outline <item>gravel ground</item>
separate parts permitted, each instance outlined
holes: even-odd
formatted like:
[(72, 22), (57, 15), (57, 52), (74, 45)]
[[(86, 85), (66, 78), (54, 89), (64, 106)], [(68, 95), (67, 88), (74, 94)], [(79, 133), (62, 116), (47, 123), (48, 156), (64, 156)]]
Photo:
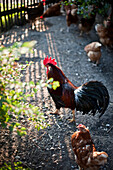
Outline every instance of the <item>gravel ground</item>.
[[(84, 83), (91, 80), (95, 80), (102, 81), (107, 88), (109, 92), (110, 96), (110, 103), (107, 110), (101, 118), (100, 120), (98, 117), (98, 113), (96, 116), (88, 115), (83, 115), (79, 112), (77, 112), (76, 117), (76, 124), (81, 123), (88, 126), (96, 148), (99, 151), (104, 151), (108, 153), (108, 162), (105, 166), (100, 169), (105, 170), (112, 170), (113, 168), (113, 108), (113, 86), (113, 50), (108, 50), (102, 45), (102, 55), (99, 66), (95, 66), (92, 62), (89, 62), (84, 49), (85, 45), (93, 41), (98, 41), (98, 37), (96, 34), (94, 29), (92, 29), (89, 35), (84, 34), (81, 38), (79, 35), (79, 30), (72, 25), (71, 25), (69, 34), (66, 31), (67, 29), (65, 17), (64, 15), (61, 16), (48, 18), (41, 22), (39, 21), (36, 22), (37, 25), (36, 30), (30, 27), (30, 25), (28, 24), (22, 27), (15, 26), (9, 31), (5, 33), (2, 37), (4, 44), (9, 45), (16, 41), (24, 41), (37, 40), (36, 48), (34, 50), (34, 54), (27, 55), (20, 58), (20, 62), (25, 64), (26, 60), (35, 62), (28, 68), (24, 72), (24, 81), (37, 81), (42, 79), (46, 80), (46, 74), (45, 69), (43, 65), (43, 61), (44, 57), (48, 55), (56, 59), (58, 65), (63, 71), (68, 78), (77, 86), (79, 86)], [(8, 130), (1, 130), (0, 135), (1, 136), (0, 143), (1, 150), (0, 153), (0, 163), (1, 167), (5, 161), (21, 161), (24, 167), (35, 170), (35, 169), (44, 170), (68, 170), (79, 169), (75, 161), (74, 156), (72, 149), (70, 140), (72, 134), (76, 131), (76, 127), (74, 123), (69, 123), (69, 118), (72, 118), (71, 110), (67, 109), (61, 109), (59, 116), (49, 114), (49, 111), (53, 111), (56, 108), (46, 88), (45, 88), (36, 95), (31, 102), (40, 107), (40, 109), (44, 114), (46, 121), (51, 125), (44, 129), (39, 131), (35, 130), (33, 124), (26, 121), (25, 117), (21, 117), (21, 120), (27, 128), (27, 135), (23, 137), (19, 137), (14, 133), (10, 134)]]

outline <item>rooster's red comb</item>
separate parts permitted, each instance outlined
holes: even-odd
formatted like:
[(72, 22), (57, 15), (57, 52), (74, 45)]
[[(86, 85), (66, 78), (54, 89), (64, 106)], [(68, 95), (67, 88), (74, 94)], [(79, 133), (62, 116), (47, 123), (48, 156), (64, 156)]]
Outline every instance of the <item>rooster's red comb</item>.
[(49, 59), (48, 55), (43, 61), (43, 64), (46, 65), (49, 63), (54, 64), (52, 65), (57, 65), (57, 61), (56, 63), (55, 59), (51, 59), (51, 56)]
[(40, 19), (43, 19), (43, 16), (40, 16)]
[(46, 4), (46, 0), (42, 0), (43, 4), (44, 7)]

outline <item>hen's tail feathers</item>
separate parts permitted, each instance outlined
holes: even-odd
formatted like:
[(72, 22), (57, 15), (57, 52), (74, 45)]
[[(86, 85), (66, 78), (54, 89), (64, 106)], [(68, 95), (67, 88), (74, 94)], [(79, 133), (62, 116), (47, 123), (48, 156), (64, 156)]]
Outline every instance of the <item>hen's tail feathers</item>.
[(108, 154), (107, 153), (102, 151), (103, 152), (99, 152), (95, 151), (94, 153), (93, 151), (93, 157), (92, 162), (93, 162), (97, 165), (105, 165), (103, 164), (107, 163)]

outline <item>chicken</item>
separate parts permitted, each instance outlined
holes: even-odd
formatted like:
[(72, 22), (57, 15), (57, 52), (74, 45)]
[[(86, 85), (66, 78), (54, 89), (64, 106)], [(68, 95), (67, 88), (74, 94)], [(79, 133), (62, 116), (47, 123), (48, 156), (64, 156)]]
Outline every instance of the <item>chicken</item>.
[(82, 36), (83, 32), (86, 32), (88, 34), (92, 28), (95, 22), (96, 13), (95, 8), (88, 14), (88, 17), (84, 18), (85, 17), (81, 18), (79, 25), (78, 26), (78, 27), (81, 32), (80, 31), (80, 36)]
[(107, 28), (112, 28), (113, 26), (113, 11), (111, 7), (111, 11), (110, 14), (103, 22), (104, 26)]
[(112, 26), (108, 26), (107, 24), (108, 23), (104, 21), (104, 25), (100, 24), (95, 25), (95, 30), (96, 30), (99, 37), (100, 41), (104, 46), (108, 47), (112, 47), (113, 45), (113, 27)]
[(73, 149), (75, 156), (75, 160), (79, 167), (79, 170), (83, 170), (81, 169), (88, 170), (99, 170), (99, 168), (100, 166), (105, 164), (106, 162), (107, 164), (107, 160), (108, 156), (107, 153), (102, 151), (103, 152), (100, 152), (96, 151), (96, 149), (93, 142), (88, 129), (83, 125), (81, 124), (80, 123), (77, 127), (79, 130), (74, 133), (71, 138), (72, 149)]
[(101, 57), (101, 47), (102, 45), (98, 42), (93, 42), (85, 46), (84, 50), (85, 50), (89, 58), (92, 62), (96, 62), (96, 65), (98, 65)]
[(72, 109), (73, 117), (72, 121), (75, 121), (75, 109), (84, 113), (82, 114), (86, 114), (91, 111), (93, 114), (94, 116), (97, 110), (100, 112), (100, 117), (104, 114), (105, 110), (106, 110), (109, 103), (109, 96), (107, 88), (100, 82), (96, 81), (90, 81), (78, 87), (72, 84), (70, 80), (65, 76), (61, 69), (56, 66), (57, 62), (56, 64), (55, 59), (52, 59), (47, 56), (43, 61), (44, 66), (46, 66), (47, 70), (47, 75), (48, 79), (53, 77), (54, 81), (59, 81), (60, 85), (61, 86), (56, 89), (57, 90), (49, 89), (48, 90), (52, 98), (55, 103), (56, 107), (56, 109), (55, 113), (58, 114), (61, 107), (68, 108)]
[(46, 5), (48, 5), (52, 3), (57, 3), (61, 0), (45, 0)]
[(42, 19), (43, 18), (55, 16), (57, 16), (61, 15), (60, 8), (61, 10), (61, 3), (59, 3), (61, 2), (57, 3), (52, 6), (46, 10), (40, 18)]
[(35, 21), (37, 17), (39, 17), (43, 14), (44, 10), (43, 2), (39, 2), (38, 6), (34, 8), (25, 8), (25, 10), (26, 10), (28, 15), (28, 19), (32, 22), (34, 22)]
[(69, 5), (65, 5), (64, 8), (66, 12), (66, 20), (68, 28), (67, 27), (67, 32), (69, 32), (69, 28), (71, 24), (77, 24), (79, 19), (78, 20), (77, 11), (77, 6), (74, 4), (70, 5), (72, 4), (67, 4)]

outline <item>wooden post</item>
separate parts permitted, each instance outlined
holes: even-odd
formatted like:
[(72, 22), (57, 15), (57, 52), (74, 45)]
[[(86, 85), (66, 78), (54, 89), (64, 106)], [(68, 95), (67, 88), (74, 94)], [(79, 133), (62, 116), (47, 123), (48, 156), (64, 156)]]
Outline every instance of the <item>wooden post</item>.
[(0, 5), (0, 34), (3, 30), (3, 26), (1, 13), (1, 3)]
[[(7, 29), (9, 29), (11, 25), (10, 20), (9, 14), (8, 13), (8, 17), (7, 20), (8, 18), (7, 25)], [(8, 12), (9, 8), (9, 4), (8, 0), (6, 0), (6, 9)]]
[[(16, 2), (15, 1), (17, 0), (13, 0), (14, 2), (14, 10), (16, 7)], [(16, 16), (15, 14), (14, 23), (16, 22)]]
[[(5, 20), (5, 24), (4, 22), (5, 26), (4, 27), (6, 31), (7, 25), (6, 15), (4, 16)], [(5, 11), (5, 5), (6, 7), (5, 1), (6, 0), (3, 0), (3, 11)]]
[[(13, 4), (12, 0), (10, 2), (11, 4), (10, 9), (12, 10), (13, 9), (12, 2)], [(13, 21), (12, 14), (11, 15), (11, 25), (13, 25)]]
[[(17, 13), (17, 23), (19, 23), (19, 19), (18, 10)], [(19, 0), (16, 0), (17, 5), (16, 3), (17, 9), (18, 9), (19, 2), (17, 1)]]
[[(25, 18), (25, 10), (24, 12), (24, 20)], [(24, 8), (25, 6), (25, 0), (24, 1)]]
[[(21, 22), (23, 25), (23, 21), (22, 10), (21, 10)], [(21, 0), (21, 9), (22, 9), (22, 1), (24, 0)]]

